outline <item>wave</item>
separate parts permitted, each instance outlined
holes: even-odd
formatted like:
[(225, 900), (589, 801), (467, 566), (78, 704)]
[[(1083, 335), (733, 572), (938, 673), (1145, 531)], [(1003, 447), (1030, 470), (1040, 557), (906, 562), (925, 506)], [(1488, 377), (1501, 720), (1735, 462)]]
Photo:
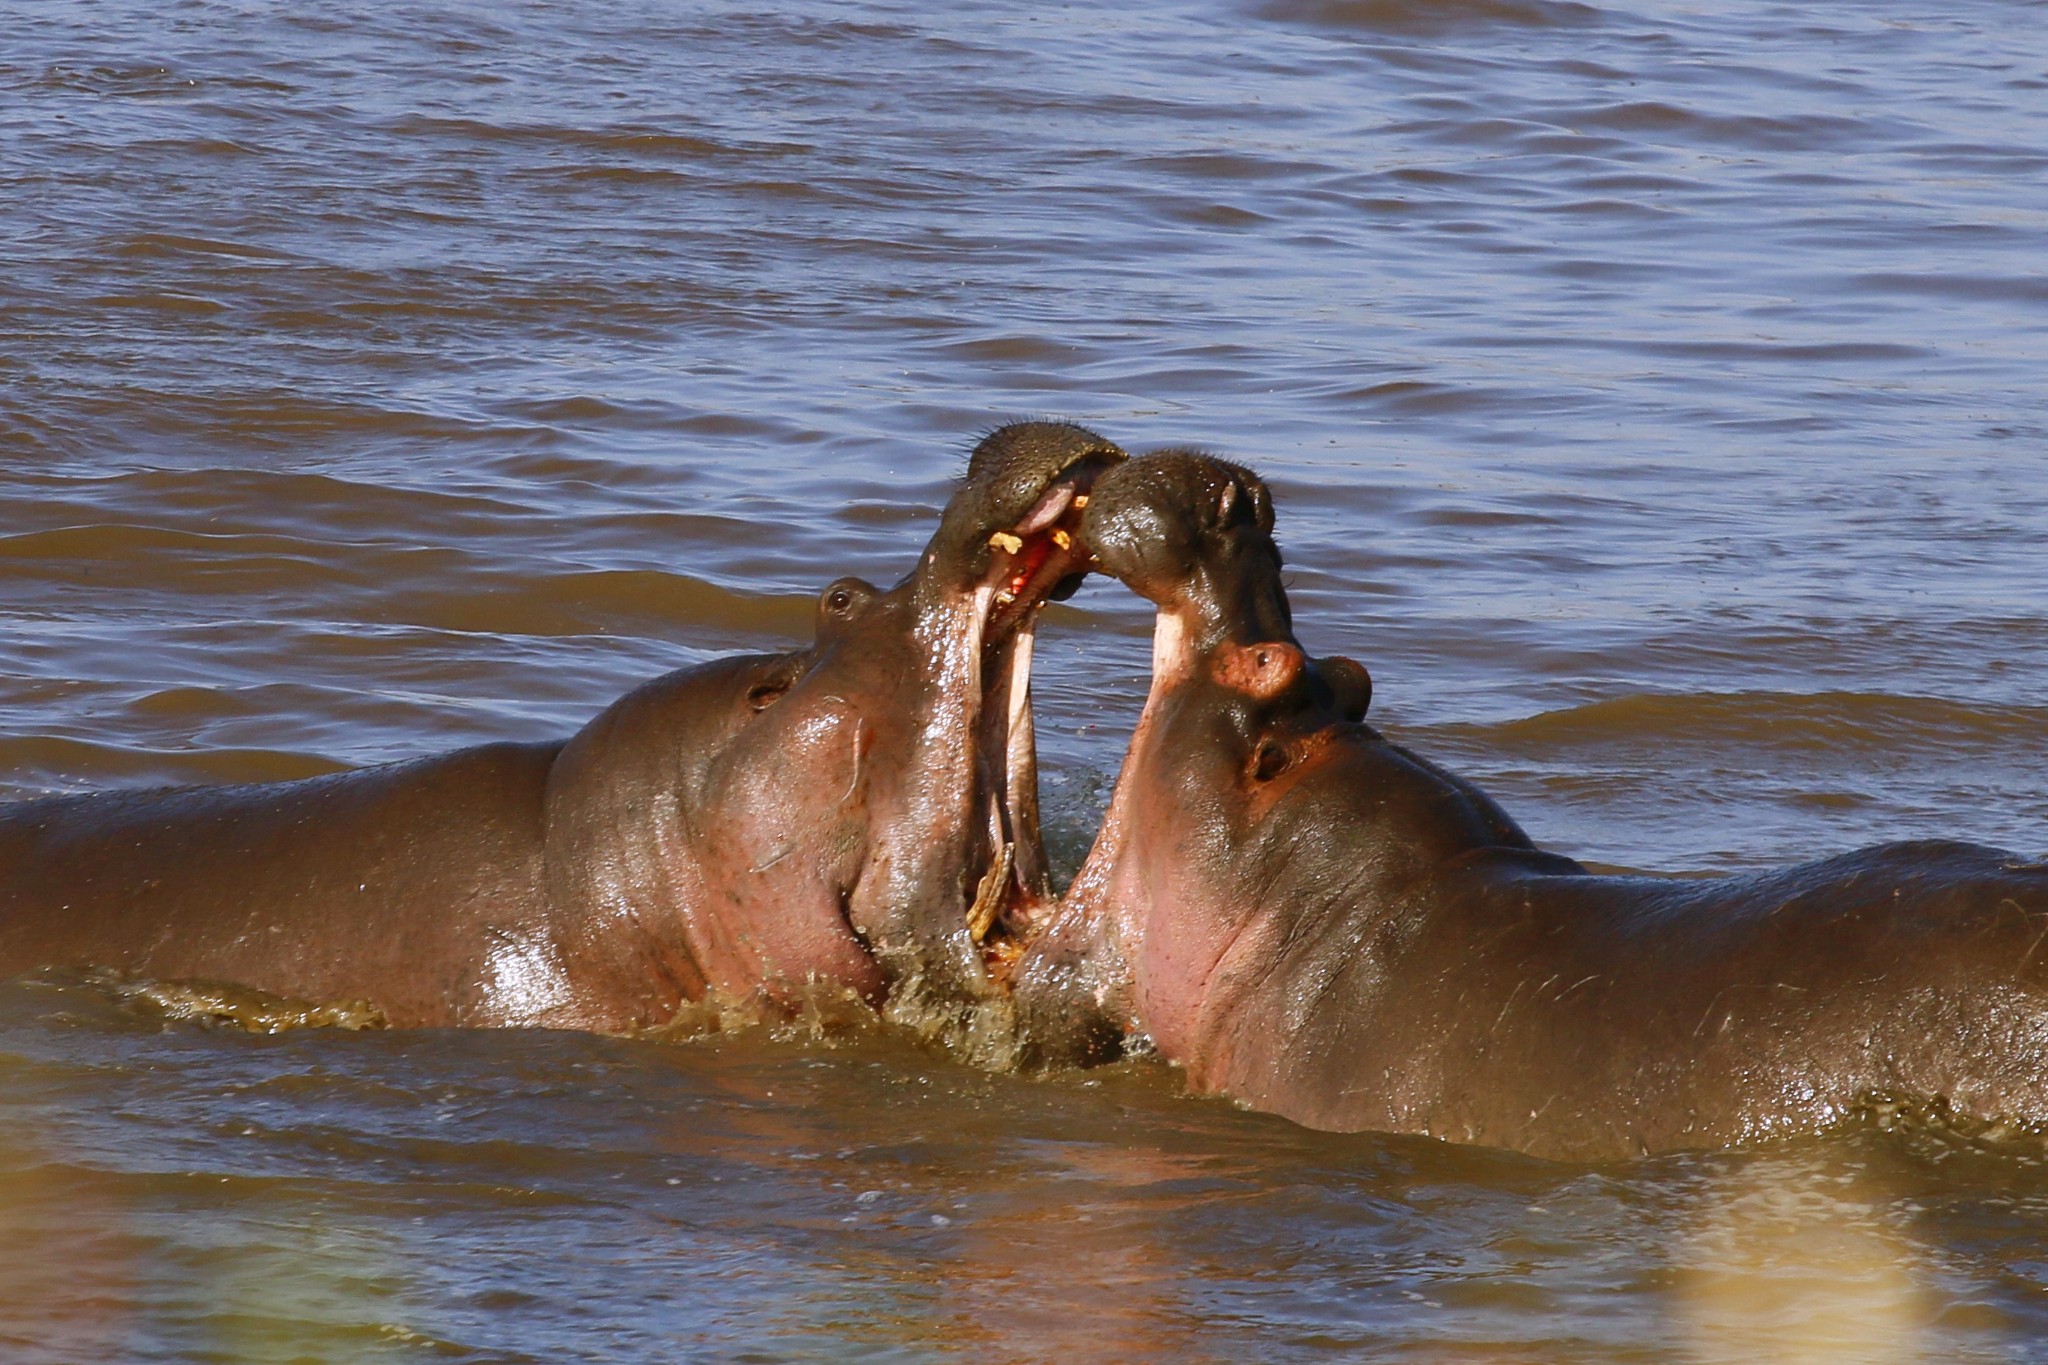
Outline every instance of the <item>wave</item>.
[(1924, 697), (1838, 691), (1807, 694), (1760, 692), (1700, 694), (1643, 694), (1611, 699), (1503, 722), (1428, 727), (1437, 736), (1480, 742), (1493, 749), (1532, 759), (1552, 759), (1565, 751), (1594, 746), (1707, 746), (1737, 753), (1744, 745), (1774, 751), (1931, 750), (2009, 745), (2048, 750), (2048, 706), (2000, 706)]
[(1258, 17), (1272, 21), (1378, 34), (1435, 36), (1472, 28), (1507, 26), (1546, 29), (1595, 27), (1606, 17), (1597, 7), (1568, 0), (1269, 0), (1257, 8)]
[(682, 626), (808, 642), (814, 622), (814, 599), (811, 595), (744, 593), (683, 574), (652, 570), (592, 570), (518, 581), (501, 581), (463, 590), (425, 589), (387, 596), (379, 610), (395, 620), (453, 631), (515, 635), (560, 635), (645, 631), (661, 634)]
[(96, 790), (110, 786), (135, 787), (283, 781), (327, 774), (351, 766), (319, 755), (274, 749), (217, 747), (178, 749), (96, 742), (60, 736), (0, 736), (0, 773), (6, 774), (6, 786), (28, 795)]

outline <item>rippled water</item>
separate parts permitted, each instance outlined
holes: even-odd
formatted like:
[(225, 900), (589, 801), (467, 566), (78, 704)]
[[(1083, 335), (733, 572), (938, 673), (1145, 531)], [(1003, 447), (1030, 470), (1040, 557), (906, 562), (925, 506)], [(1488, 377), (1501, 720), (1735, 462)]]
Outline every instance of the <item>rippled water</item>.
[[(1258, 466), (1276, 485), (1303, 639), (1369, 663), (1382, 726), (1480, 780), (1543, 842), (1604, 865), (1718, 871), (1932, 833), (2048, 852), (2048, 396), (2048, 9), (2018, 0), (1816, 6), (1543, 0), (1156, 0), (1105, 8), (292, 3), (0, 4), (0, 794), (284, 776), (572, 727), (639, 678), (723, 651), (801, 638), (825, 580), (902, 573), (976, 432), (1017, 415), (1073, 416), (1136, 449), (1191, 441)], [(2023, 1359), (2045, 1326), (2048, 1191), (2031, 1153), (1873, 1130), (1790, 1147), (1588, 1169), (1377, 1137), (1325, 1138), (1175, 1093), (1149, 1069), (1034, 1083), (971, 1074), (884, 1038), (663, 1047), (551, 1034), (244, 1036), (158, 1023), (80, 986), (0, 990), (0, 1351), (23, 1360), (882, 1358)], [(1057, 853), (1082, 849), (1143, 689), (1145, 619), (1117, 588), (1093, 585), (1052, 617), (1037, 687)]]

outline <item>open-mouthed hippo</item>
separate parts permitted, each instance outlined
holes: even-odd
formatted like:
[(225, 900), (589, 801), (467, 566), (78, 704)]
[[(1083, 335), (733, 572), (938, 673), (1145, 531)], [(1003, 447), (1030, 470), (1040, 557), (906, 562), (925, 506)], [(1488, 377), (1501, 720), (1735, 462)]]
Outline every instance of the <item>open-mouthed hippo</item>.
[(1324, 1130), (1395, 1130), (1584, 1160), (1719, 1144), (1821, 1128), (1876, 1099), (2025, 1124), (2048, 1123), (2048, 867), (1995, 849), (1949, 842), (1898, 843), (1770, 873), (1711, 879), (1591, 875), (1567, 858), (1543, 852), (1483, 793), (1362, 724), (1371, 683), (1351, 660), (1307, 660), (1290, 630), (1265, 488), (1244, 469), (1177, 454), (1126, 463), (1096, 485), (1083, 529), (1100, 563), (1158, 606), (1153, 682), (1097, 843), (1063, 906), (1014, 968), (1017, 1005), (1047, 1054), (1099, 1053), (1113, 1024), (1144, 1034), (1192, 1085)]
[(65, 796), (0, 806), (0, 974), (87, 965), (153, 979), (224, 981), (310, 1002), (371, 1001), (393, 1025), (532, 1025), (626, 1031), (667, 1023), (685, 1000), (756, 997), (787, 1005), (812, 981), (847, 987), (876, 1002), (906, 988), (957, 1001), (990, 992), (974, 933), (1045, 895), (1028, 685), (1034, 631), (1043, 602), (1073, 588), (1089, 562), (1074, 534), (1093, 481), (1125, 454), (1081, 427), (1044, 422), (1006, 426), (982, 440), (917, 567), (888, 592), (844, 578), (822, 592), (813, 646), (789, 653), (728, 658), (658, 678), (609, 707), (565, 743), (492, 744), (432, 758), (291, 782)]

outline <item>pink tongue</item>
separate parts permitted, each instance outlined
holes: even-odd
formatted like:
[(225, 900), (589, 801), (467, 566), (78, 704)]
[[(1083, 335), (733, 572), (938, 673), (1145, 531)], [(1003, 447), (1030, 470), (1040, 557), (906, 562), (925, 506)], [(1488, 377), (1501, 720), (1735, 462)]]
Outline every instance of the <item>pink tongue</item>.
[(1063, 484), (1050, 489), (1039, 501), (1028, 516), (1014, 528), (1016, 533), (1029, 535), (1041, 530), (1055, 522), (1067, 509), (1073, 497), (1073, 487)]
[(1012, 594), (1021, 594), (1029, 583), (1031, 578), (1051, 555), (1051, 545), (1044, 541), (1037, 541), (1028, 546), (1023, 557), (1013, 564), (1014, 573), (1007, 587)]

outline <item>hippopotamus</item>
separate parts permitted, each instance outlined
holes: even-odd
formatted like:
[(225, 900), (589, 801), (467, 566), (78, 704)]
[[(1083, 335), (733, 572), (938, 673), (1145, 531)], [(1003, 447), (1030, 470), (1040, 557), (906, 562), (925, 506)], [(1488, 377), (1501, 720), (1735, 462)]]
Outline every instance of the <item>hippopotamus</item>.
[(1110, 1053), (1125, 1032), (1183, 1069), (1188, 1085), (1321, 1130), (1398, 1132), (1588, 1160), (1738, 1143), (1825, 1128), (1872, 1106), (2027, 1125), (2048, 1123), (2048, 865), (1998, 849), (1954, 842), (1899, 842), (1752, 876), (1594, 875), (1570, 858), (1540, 849), (1483, 791), (1365, 724), (1371, 678), (1355, 661), (1307, 656), (1291, 629), (1266, 487), (1244, 468), (1181, 452), (1121, 464), (1097, 484), (1082, 527), (1099, 563), (1157, 606), (1152, 683), (1097, 841), (1061, 907), (1033, 933), (1011, 971), (1017, 1007), (1044, 1058), (1082, 1060)]
[(819, 982), (881, 1004), (910, 989), (936, 1000), (974, 1000), (992, 991), (976, 939), (1046, 897), (1029, 687), (1035, 628), (1045, 601), (1072, 591), (1089, 562), (1074, 534), (1094, 479), (1126, 456), (1116, 445), (1076, 425), (1034, 421), (1001, 427), (980, 442), (917, 565), (888, 591), (845, 577), (823, 589), (810, 648), (724, 658), (657, 678), (612, 704), (566, 741), (490, 744), (429, 758), (287, 782), (61, 796), (0, 806), (0, 974), (85, 965), (158, 981), (224, 981), (304, 1002), (369, 1001), (392, 1026), (521, 1025), (627, 1032), (664, 1025), (686, 1000), (749, 999), (789, 1005)]

